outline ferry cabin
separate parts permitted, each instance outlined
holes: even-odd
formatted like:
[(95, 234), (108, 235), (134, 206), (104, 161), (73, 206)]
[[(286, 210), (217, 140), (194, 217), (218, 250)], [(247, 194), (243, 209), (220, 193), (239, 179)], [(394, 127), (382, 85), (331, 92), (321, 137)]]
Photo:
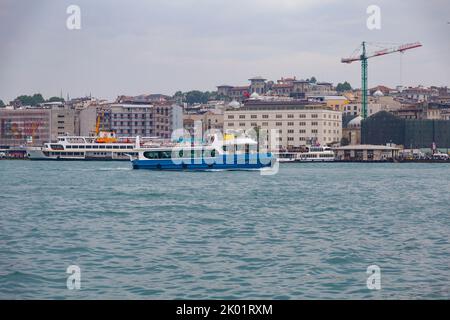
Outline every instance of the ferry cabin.
[(298, 159), (299, 161), (304, 162), (325, 162), (334, 161), (335, 159), (335, 155), (333, 151), (330, 147), (324, 146), (310, 146), (308, 152), (300, 153), (299, 152)]

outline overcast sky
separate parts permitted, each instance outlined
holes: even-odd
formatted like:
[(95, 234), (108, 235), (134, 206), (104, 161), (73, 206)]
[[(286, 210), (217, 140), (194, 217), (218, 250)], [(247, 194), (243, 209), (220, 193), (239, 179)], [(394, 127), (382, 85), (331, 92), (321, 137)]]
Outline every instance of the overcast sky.
[[(40, 92), (46, 97), (68, 93), (73, 97), (91, 93), (97, 97), (112, 99), (121, 94), (134, 95), (145, 93), (173, 94), (177, 90), (213, 90), (220, 84), (245, 85), (250, 77), (260, 75), (273, 80), (289, 76), (308, 78), (314, 75), (319, 80), (337, 83), (347, 80), (355, 87), (360, 87), (360, 63), (348, 65), (340, 63), (340, 58), (351, 55), (362, 41), (393, 44), (421, 41), (424, 47), (406, 52), (401, 59), (399, 53), (369, 60), (369, 86), (381, 85), (396, 86), (402, 78), (404, 85), (450, 85), (450, 2), (446, 0), (409, 1), (389, 0), (142, 0), (70, 0), (0, 0), (0, 98), (7, 102), (19, 95)], [(381, 9), (381, 30), (369, 31), (366, 26), (366, 7), (376, 3)], [(71, 3), (81, 7), (81, 30), (66, 29), (67, 8)]]

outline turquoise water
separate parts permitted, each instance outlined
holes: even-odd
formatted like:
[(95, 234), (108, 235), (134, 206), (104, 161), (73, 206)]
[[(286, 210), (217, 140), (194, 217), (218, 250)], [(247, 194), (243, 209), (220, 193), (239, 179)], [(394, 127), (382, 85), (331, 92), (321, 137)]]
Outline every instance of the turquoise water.
[[(0, 161), (0, 299), (45, 298), (57, 299), (140, 298), (144, 299), (203, 298), (333, 299), (344, 298), (379, 299), (450, 298), (450, 164), (284, 164), (276, 176), (262, 176), (257, 172), (164, 172), (131, 170), (128, 162), (56, 162)], [(68, 290), (66, 286), (66, 267), (77, 264), (81, 269), (81, 290)], [(381, 290), (369, 290), (366, 285), (368, 266), (374, 264), (381, 268)]]

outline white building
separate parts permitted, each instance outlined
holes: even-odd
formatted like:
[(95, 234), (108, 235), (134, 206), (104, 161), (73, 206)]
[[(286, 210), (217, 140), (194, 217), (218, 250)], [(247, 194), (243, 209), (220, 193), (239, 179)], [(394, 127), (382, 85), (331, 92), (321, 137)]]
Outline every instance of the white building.
[(331, 144), (340, 142), (342, 133), (342, 117), (341, 112), (332, 110), (321, 104), (312, 104), (307, 102), (293, 101), (286, 102), (266, 101), (248, 101), (243, 107), (237, 108), (227, 108), (224, 113), (224, 131), (245, 130), (257, 128), (260, 132), (265, 131), (270, 136), (272, 132), (278, 132), (278, 145), (274, 146), (280, 149), (291, 150), (309, 145), (312, 143)]

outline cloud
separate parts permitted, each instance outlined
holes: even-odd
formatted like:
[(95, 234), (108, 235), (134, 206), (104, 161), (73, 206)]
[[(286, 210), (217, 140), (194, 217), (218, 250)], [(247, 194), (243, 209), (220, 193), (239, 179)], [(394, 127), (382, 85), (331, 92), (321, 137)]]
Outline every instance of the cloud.
[[(41, 92), (47, 96), (58, 95), (61, 89), (76, 96), (91, 92), (95, 95), (110, 98), (122, 93), (133, 94), (148, 92), (172, 93), (178, 90), (200, 89), (211, 90), (221, 83), (244, 84), (250, 76), (257, 74), (270, 78), (292, 75), (305, 78), (314, 75), (320, 79), (335, 82), (349, 80), (355, 86), (359, 85), (359, 65), (341, 65), (340, 58), (351, 54), (361, 41), (402, 43), (420, 40), (426, 46), (403, 56), (403, 81), (413, 84), (448, 84), (450, 75), (442, 70), (449, 70), (448, 12), (449, 6), (444, 0), (434, 0), (425, 4), (418, 0), (406, 2), (381, 0), (376, 1), (382, 10), (382, 31), (369, 31), (366, 27), (366, 8), (373, 1), (359, 0), (273, 0), (243, 0), (239, 1), (211, 0), (167, 0), (138, 1), (100, 0), (96, 1), (78, 0), (82, 13), (82, 30), (69, 32), (65, 27), (66, 7), (74, 1), (61, 1), (43, 0), (38, 2), (3, 0), (0, 5), (0, 37), (2, 45), (0, 52), (0, 98), (7, 100), (23, 93)], [(400, 80), (399, 57), (393, 55), (369, 62), (369, 83), (374, 84), (382, 83), (393, 86)]]

